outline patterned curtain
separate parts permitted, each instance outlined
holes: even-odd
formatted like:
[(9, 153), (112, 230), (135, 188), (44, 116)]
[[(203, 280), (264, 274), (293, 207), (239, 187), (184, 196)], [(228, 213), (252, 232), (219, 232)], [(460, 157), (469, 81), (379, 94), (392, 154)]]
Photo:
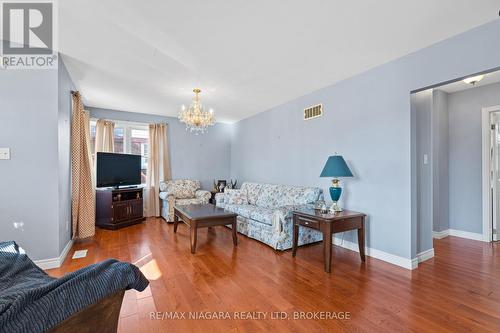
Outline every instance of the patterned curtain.
[(145, 197), (145, 216), (160, 216), (160, 207), (159, 190), (160, 182), (166, 180), (171, 180), (171, 175), (168, 144), (168, 129), (167, 124), (150, 124), (149, 129), (149, 138), (150, 150), (149, 159), (147, 167), (147, 171)]
[(93, 183), (91, 155), (90, 146), (90, 131), (89, 116), (88, 112), (84, 111), (80, 93), (75, 91), (72, 96), (72, 110), (73, 110), (71, 131), (71, 160), (72, 192), (72, 236), (79, 239), (93, 236), (95, 233), (95, 192)]
[(114, 131), (115, 123), (111, 121), (102, 119), (98, 119), (96, 123), (95, 151), (96, 152), (114, 152)]

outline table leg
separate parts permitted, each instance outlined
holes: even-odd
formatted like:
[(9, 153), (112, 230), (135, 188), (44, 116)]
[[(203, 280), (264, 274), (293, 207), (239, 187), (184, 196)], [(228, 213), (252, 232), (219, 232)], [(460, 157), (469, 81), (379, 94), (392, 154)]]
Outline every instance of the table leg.
[(236, 246), (237, 246), (237, 222), (236, 218), (234, 218), (232, 224), (232, 229), (233, 245)]
[(197, 225), (196, 221), (191, 221), (190, 225), (190, 229), (191, 247), (191, 252), (193, 255), (196, 251), (197, 237)]
[(362, 227), (357, 230), (358, 232), (358, 241), (359, 251), (362, 262), (365, 262), (365, 243), (364, 220), (364, 216), (362, 222)]
[(179, 220), (178, 216), (177, 216), (174, 211), (174, 233), (176, 233)]
[(332, 228), (331, 223), (323, 223), (322, 230), (323, 234), (324, 266), (324, 270), (329, 273), (331, 272), (331, 268), (332, 246)]
[(293, 220), (293, 229), (292, 248), (292, 256), (295, 257), (296, 255), (298, 244), (299, 227), (296, 223), (295, 219), (296, 219), (294, 215)]

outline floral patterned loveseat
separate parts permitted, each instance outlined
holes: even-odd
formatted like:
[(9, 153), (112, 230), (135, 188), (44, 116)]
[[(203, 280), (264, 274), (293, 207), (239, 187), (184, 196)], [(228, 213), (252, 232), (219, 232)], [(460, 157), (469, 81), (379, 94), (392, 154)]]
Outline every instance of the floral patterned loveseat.
[(174, 204), (180, 205), (197, 204), (207, 204), (212, 194), (209, 191), (201, 190), (200, 182), (196, 180), (188, 180), (182, 179), (178, 180), (165, 181), (160, 183), (160, 191), (159, 196), (161, 200), (161, 215), (166, 221), (171, 222), (173, 221), (174, 209)]
[[(241, 190), (227, 190), (223, 193), (216, 194), (216, 205), (238, 214), (237, 221), (237, 231), (249, 237), (260, 241), (278, 250), (285, 250), (292, 247), (292, 211), (297, 208), (306, 206), (313, 207), (315, 202), (323, 199), (323, 192), (321, 188), (252, 183), (242, 183)], [(308, 228), (299, 228), (299, 245), (322, 241), (321, 233)]]

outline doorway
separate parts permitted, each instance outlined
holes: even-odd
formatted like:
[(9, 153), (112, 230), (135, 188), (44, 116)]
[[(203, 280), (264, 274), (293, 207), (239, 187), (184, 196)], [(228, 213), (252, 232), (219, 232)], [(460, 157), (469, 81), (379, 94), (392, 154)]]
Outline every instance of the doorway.
[(499, 240), (498, 233), (500, 226), (500, 105), (495, 106), (482, 108), (482, 161), (483, 169), (482, 173), (483, 183), (483, 236), (484, 240), (490, 242)]
[(494, 71), (434, 87), (413, 92), (411, 96), (412, 146), (412, 210), (416, 228), (415, 253), (419, 263), (434, 256), (434, 242), (439, 239), (451, 236), (486, 242), (497, 241), (500, 237), (500, 207), (500, 71)]

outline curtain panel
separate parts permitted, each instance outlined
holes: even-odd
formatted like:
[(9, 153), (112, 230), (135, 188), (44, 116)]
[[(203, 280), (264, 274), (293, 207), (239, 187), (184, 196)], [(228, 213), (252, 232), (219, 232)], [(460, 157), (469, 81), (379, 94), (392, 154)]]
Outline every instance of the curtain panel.
[(90, 129), (89, 114), (84, 110), (80, 93), (76, 92), (72, 94), (72, 113), (71, 132), (71, 147), (72, 207), (72, 237), (78, 239), (90, 237), (95, 234), (95, 190), (94, 188), (90, 144)]
[(96, 123), (95, 149), (94, 152), (114, 152), (114, 131), (115, 123), (111, 121), (102, 119), (98, 119)]
[(160, 216), (160, 210), (159, 187), (161, 181), (171, 180), (171, 173), (169, 157), (168, 138), (168, 124), (149, 124), (149, 132), (150, 154), (147, 169), (145, 197), (145, 216)]

